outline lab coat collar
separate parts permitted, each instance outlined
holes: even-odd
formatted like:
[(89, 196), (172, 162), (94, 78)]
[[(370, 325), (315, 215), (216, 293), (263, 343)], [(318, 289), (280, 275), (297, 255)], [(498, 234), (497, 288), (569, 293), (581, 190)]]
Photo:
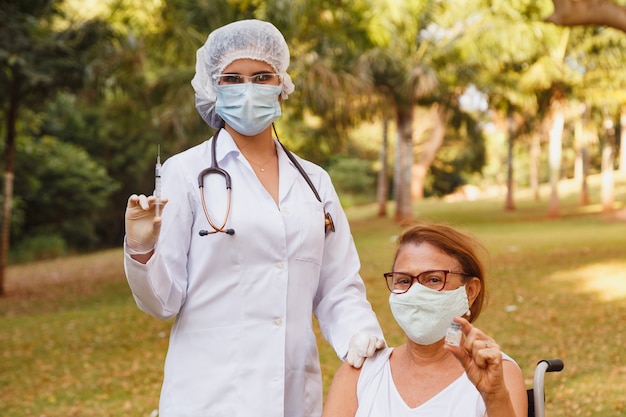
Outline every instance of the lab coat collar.
[[(288, 157), (277, 139), (274, 140), (277, 151), (279, 167), (279, 202), (283, 200), (288, 194), (301, 175), (297, 169)], [(218, 165), (223, 166), (222, 162), (232, 153), (239, 154), (240, 152), (233, 138), (225, 129), (221, 129), (219, 133), (219, 137), (216, 144), (216, 158)], [(302, 159), (294, 155), (305, 168), (306, 166)], [(216, 140), (215, 135), (211, 140)], [(306, 168), (303, 169), (310, 175)], [(211, 146), (211, 142), (209, 140), (208, 145)], [(307, 189), (310, 188), (306, 184)]]
[[(234, 152), (238, 154), (240, 152), (234, 140), (225, 128), (219, 131), (219, 138), (217, 138), (216, 149), (216, 159), (219, 165), (221, 165), (225, 158), (230, 154)], [(215, 134), (212, 139), (208, 143), (211, 147), (211, 141), (216, 140)]]

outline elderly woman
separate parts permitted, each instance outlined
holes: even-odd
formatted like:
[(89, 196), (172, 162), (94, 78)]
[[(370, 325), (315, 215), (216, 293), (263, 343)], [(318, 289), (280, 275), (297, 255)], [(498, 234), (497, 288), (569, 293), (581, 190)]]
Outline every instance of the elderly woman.
[[(334, 417), (372, 416), (443, 417), (461, 416), (472, 417), (527, 417), (526, 388), (521, 370), (511, 358), (502, 352), (496, 341), (471, 324), (481, 313), (485, 292), (484, 267), (477, 254), (478, 243), (468, 235), (448, 226), (436, 224), (418, 224), (404, 231), (399, 238), (399, 244), (391, 272), (384, 274), (390, 294), (389, 303), (394, 317), (407, 336), (406, 344), (382, 350), (366, 361), (361, 370), (342, 365), (335, 375), (328, 396), (323, 416)], [(460, 325), (463, 334), (460, 346), (446, 343), (445, 337), (452, 320)]]
[(197, 54), (196, 75), (192, 82), (196, 95), (196, 106), (204, 121), (217, 130), (212, 139), (167, 159), (162, 168), (162, 218), (155, 215), (158, 202), (154, 196), (134, 195), (129, 198), (126, 215), (125, 264), (127, 278), (138, 308), (160, 319), (175, 318), (166, 359), (159, 413), (161, 417), (237, 416), (290, 417), (320, 417), (322, 410), (322, 387), (320, 365), (311, 315), (316, 315), (323, 334), (341, 358), (358, 367), (366, 356), (385, 345), (381, 330), (365, 294), (364, 284), (359, 274), (360, 264), (348, 223), (328, 174), (323, 169), (290, 153), (272, 134), (272, 123), (281, 116), (281, 104), (295, 88), (287, 72), (290, 52), (281, 33), (271, 23), (248, 19), (229, 24), (212, 32)]

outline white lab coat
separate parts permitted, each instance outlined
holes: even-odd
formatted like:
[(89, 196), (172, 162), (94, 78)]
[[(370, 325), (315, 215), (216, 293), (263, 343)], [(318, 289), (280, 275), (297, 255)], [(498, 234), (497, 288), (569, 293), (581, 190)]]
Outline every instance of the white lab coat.
[[(324, 202), (318, 202), (310, 188), (277, 143), (280, 176), (278, 206), (263, 187), (227, 132), (222, 129), (217, 142), (217, 162), (232, 177), (232, 204), (227, 226), (236, 230), (233, 236), (221, 233), (200, 237), (199, 230), (212, 230), (205, 217), (199, 198), (198, 174), (211, 164), (211, 142), (207, 141), (168, 159), (162, 169), (162, 195), (170, 200), (164, 210), (162, 227), (155, 253), (145, 266), (125, 255), (125, 270), (132, 293), (140, 309), (160, 319), (176, 318), (171, 331), (160, 402), (160, 417), (275, 417), (320, 416), (322, 406), (322, 381), (315, 335), (312, 329), (312, 312), (317, 318), (322, 332), (340, 358), (345, 357), (352, 334), (361, 332), (384, 337), (366, 296), (364, 284), (359, 274), (360, 264), (346, 217), (327, 173), (312, 163), (300, 160)], [(215, 173), (204, 178), (205, 198), (213, 223), (222, 225), (227, 205), (224, 179)], [(324, 235), (324, 207), (333, 216), (336, 232)]]

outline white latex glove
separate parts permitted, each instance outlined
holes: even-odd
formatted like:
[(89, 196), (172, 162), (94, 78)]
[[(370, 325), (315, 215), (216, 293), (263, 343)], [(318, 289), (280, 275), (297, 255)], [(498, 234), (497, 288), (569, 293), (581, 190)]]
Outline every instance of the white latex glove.
[[(147, 197), (144, 195), (130, 195), (125, 214), (126, 246), (127, 250), (131, 255), (144, 254), (148, 253), (154, 248), (160, 232), (161, 224), (161, 217), (156, 217), (156, 198), (153, 196)], [(165, 206), (167, 199), (161, 199), (161, 207)]]
[(367, 357), (371, 357), (375, 352), (377, 350), (386, 346), (385, 340), (372, 335), (357, 333), (351, 339), (346, 359), (350, 365), (351, 365), (355, 368), (360, 368)]

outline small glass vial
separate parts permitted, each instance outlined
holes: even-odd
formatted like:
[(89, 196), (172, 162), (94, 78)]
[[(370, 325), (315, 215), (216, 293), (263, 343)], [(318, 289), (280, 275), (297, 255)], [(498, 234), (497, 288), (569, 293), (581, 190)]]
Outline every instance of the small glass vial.
[(461, 327), (460, 323), (455, 322), (451, 322), (451, 324), (446, 334), (445, 341), (446, 344), (454, 346), (459, 346), (461, 341), (462, 334)]

